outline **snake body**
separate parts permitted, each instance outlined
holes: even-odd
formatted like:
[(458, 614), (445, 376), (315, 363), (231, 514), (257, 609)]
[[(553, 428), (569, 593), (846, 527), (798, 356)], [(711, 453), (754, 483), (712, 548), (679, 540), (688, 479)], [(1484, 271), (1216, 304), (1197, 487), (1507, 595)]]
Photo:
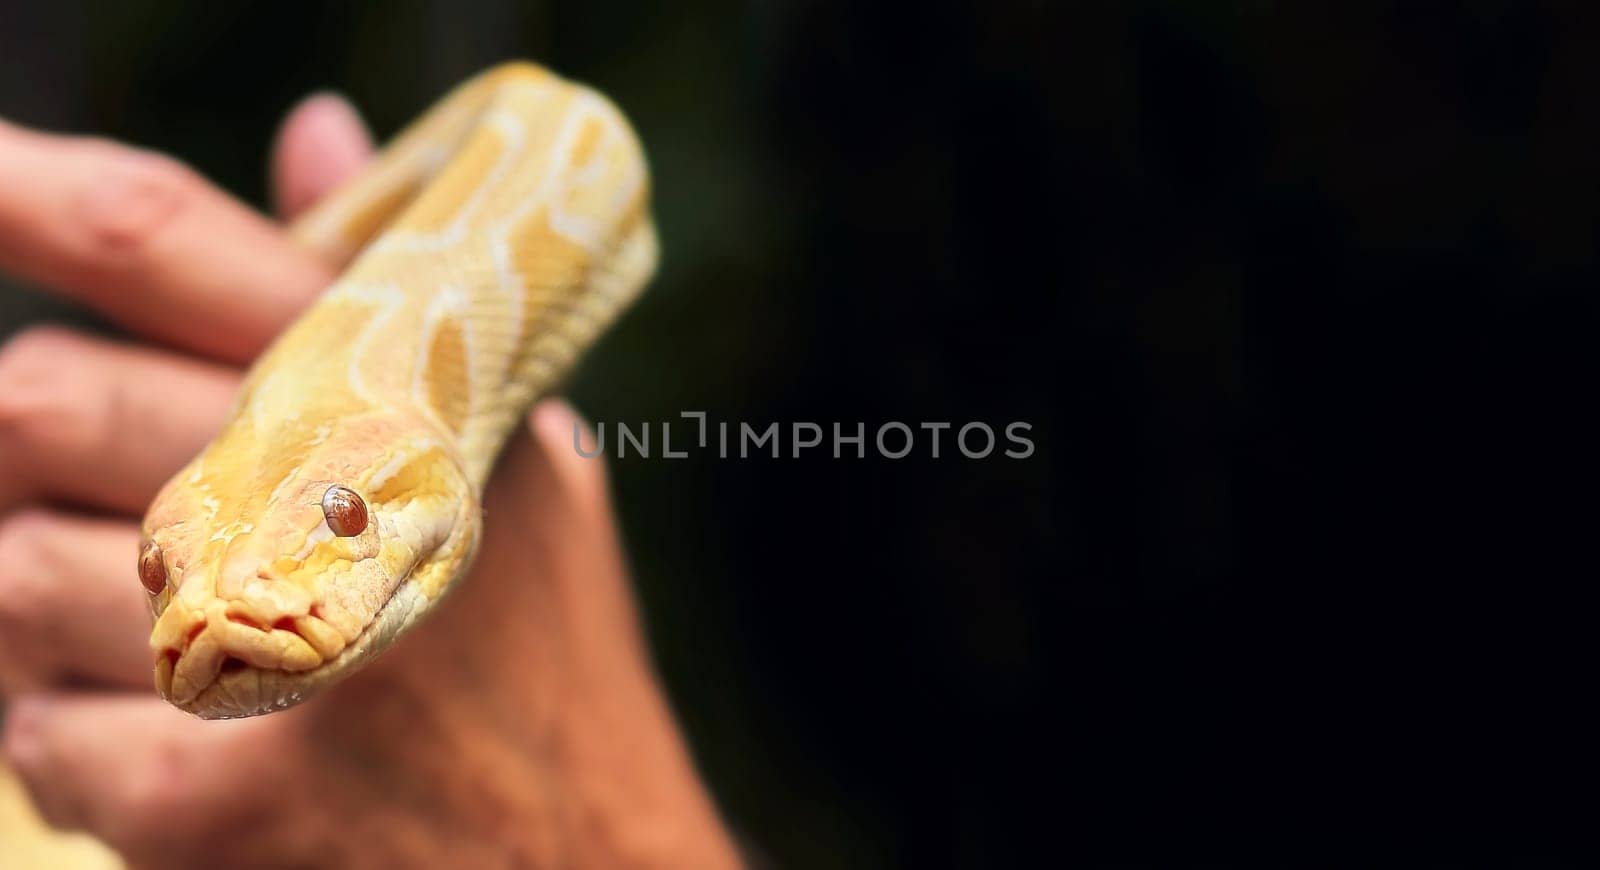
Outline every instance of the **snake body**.
[(530, 64), (514, 63), (490, 70), (456, 88), (397, 137), (365, 171), (292, 227), (297, 238), (335, 258), (353, 259), (343, 275), (256, 361), (219, 436), (163, 488), (145, 515), (140, 566), (156, 619), (151, 637), (157, 689), (171, 704), (205, 718), (248, 716), (292, 706), (354, 672), (421, 619), (468, 571), (482, 531), (480, 495), (499, 450), (533, 401), (555, 384), (592, 340), (640, 290), (654, 270), (657, 254), (642, 148), (621, 113), (601, 95)]

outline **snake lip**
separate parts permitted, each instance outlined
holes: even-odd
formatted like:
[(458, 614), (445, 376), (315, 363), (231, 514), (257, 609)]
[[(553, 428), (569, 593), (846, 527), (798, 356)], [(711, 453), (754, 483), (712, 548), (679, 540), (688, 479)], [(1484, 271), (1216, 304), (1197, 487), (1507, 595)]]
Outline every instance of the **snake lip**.
[[(160, 694), (170, 703), (202, 719), (232, 719), (262, 715), (290, 708), (307, 700), (348, 673), (381, 648), (379, 630), (394, 614), (390, 609), (403, 599), (414, 612), (421, 609), (422, 597), (409, 572), (353, 640), (306, 667), (295, 668), (263, 666), (249, 662), (252, 650), (229, 649), (228, 640), (235, 637), (227, 626), (265, 635), (280, 631), (289, 632), (311, 646), (300, 627), (307, 618), (322, 622), (316, 605), (307, 617), (278, 619), (271, 627), (242, 614), (226, 613), (220, 627), (209, 620), (198, 622), (188, 633), (182, 650), (167, 648), (157, 660), (157, 684)], [(219, 632), (217, 639), (221, 652), (201, 651), (216, 658), (210, 678), (181, 688), (174, 677), (181, 662), (195, 650), (195, 645), (214, 631)]]

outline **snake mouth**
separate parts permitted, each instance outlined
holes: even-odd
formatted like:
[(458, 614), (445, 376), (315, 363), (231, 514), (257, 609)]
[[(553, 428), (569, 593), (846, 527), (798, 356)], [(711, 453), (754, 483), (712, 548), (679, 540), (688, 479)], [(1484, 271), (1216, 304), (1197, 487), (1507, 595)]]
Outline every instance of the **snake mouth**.
[(385, 568), (381, 559), (358, 560), (314, 594), (285, 578), (258, 570), (256, 581), (242, 583), (239, 596), (175, 595), (168, 599), (152, 633), (157, 691), (168, 703), (203, 719), (236, 718), (265, 714), (295, 706), (358, 670), (424, 616), (470, 565), (476, 550), (476, 527), (459, 519), (474, 516), (476, 500), (458, 500), (460, 516), (438, 524), (436, 543), (432, 536), (406, 554), (408, 562)]
[(156, 683), (159, 694), (172, 705), (204, 719), (230, 719), (260, 715), (294, 707), (361, 666), (391, 641), (398, 625), (408, 623), (427, 606), (419, 586), (408, 577), (349, 641), (334, 626), (327, 608), (314, 604), (304, 616), (281, 618), (268, 625), (217, 602), (203, 612), (194, 611), (180, 645), (166, 646), (156, 658)]

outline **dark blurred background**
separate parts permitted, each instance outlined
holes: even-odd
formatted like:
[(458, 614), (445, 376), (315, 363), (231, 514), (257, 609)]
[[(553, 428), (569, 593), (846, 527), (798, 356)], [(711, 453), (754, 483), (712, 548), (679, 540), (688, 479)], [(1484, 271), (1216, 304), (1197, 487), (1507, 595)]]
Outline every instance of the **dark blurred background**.
[[(264, 203), (266, 146), (284, 110), (313, 88), (346, 92), (385, 136), (460, 78), (506, 57), (527, 56), (606, 90), (636, 122), (652, 161), (665, 261), (652, 290), (587, 363), (570, 392), (592, 419), (637, 424), (692, 410), (749, 422), (1030, 421), (1037, 450), (1030, 459), (854, 458), (618, 460), (614, 483), (660, 669), (721, 807), (744, 837), (778, 866), (1435, 862), (1558, 864), (1592, 848), (1593, 505), (1597, 32), (1583, 7), (1523, 2), (1398, 3), (1133, 2), (1111, 4), (762, 2), (0, 3), (0, 117), (124, 139), (179, 155), (248, 201)], [(2, 328), (65, 313), (23, 288), (0, 290)]]

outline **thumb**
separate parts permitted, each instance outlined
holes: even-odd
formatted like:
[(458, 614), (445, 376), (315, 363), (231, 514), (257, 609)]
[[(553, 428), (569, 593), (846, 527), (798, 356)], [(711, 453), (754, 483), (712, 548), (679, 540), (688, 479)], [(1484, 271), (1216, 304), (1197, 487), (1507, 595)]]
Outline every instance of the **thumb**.
[(602, 457), (592, 455), (596, 441), (592, 430), (570, 405), (560, 399), (548, 399), (535, 406), (527, 420), (527, 429), (514, 433), (484, 496), (486, 537), (483, 558), (490, 563), (515, 564), (536, 569), (537, 587), (561, 600), (573, 595), (588, 597), (602, 588), (614, 587), (617, 593), (626, 596), (626, 572), (608, 489), (609, 481)]
[(642, 643), (620, 543), (613, 520), (604, 467), (599, 458), (585, 458), (572, 448), (574, 435), (591, 451), (594, 436), (572, 408), (558, 399), (541, 402), (511, 436), (483, 494), (483, 535), (470, 576), (463, 578), (430, 619), (371, 668), (372, 674), (436, 673), (440, 667), (498, 669), (509, 656), (525, 662), (572, 661), (598, 646), (608, 661), (622, 654), (640, 658)]
[(345, 717), (360, 709), (366, 717), (396, 704), (475, 710), (476, 721), (488, 728), (493, 722), (517, 732), (551, 711), (574, 712), (580, 691), (626, 702), (641, 698), (655, 705), (646, 649), (607, 495), (605, 471), (598, 458), (586, 459), (572, 448), (574, 430), (589, 450), (593, 438), (572, 408), (558, 400), (545, 400), (512, 434), (483, 495), (483, 535), (473, 567), (427, 620), (372, 665), (332, 692), (323, 713)]
[(496, 633), (489, 628), (514, 615), (510, 630), (525, 636), (528, 614), (536, 614), (544, 628), (543, 642), (571, 644), (565, 654), (614, 664), (621, 655), (631, 667), (642, 657), (642, 637), (608, 491), (608, 477), (601, 457), (585, 457), (573, 444), (592, 454), (596, 441), (588, 426), (566, 402), (551, 398), (538, 404), (528, 416), (527, 427), (513, 434), (484, 494), (484, 538), (472, 577), (466, 578), (453, 606), (440, 615), (442, 623), (469, 622), (478, 626), (478, 637)]
[(608, 491), (609, 481), (603, 456), (596, 455), (598, 442), (592, 426), (562, 399), (547, 399), (534, 407), (528, 419), (531, 455), (523, 461), (510, 463), (527, 477), (526, 485), (519, 487), (520, 494), (538, 500), (548, 499), (539, 492), (556, 491), (582, 514), (586, 523), (611, 529), (613, 525)]

